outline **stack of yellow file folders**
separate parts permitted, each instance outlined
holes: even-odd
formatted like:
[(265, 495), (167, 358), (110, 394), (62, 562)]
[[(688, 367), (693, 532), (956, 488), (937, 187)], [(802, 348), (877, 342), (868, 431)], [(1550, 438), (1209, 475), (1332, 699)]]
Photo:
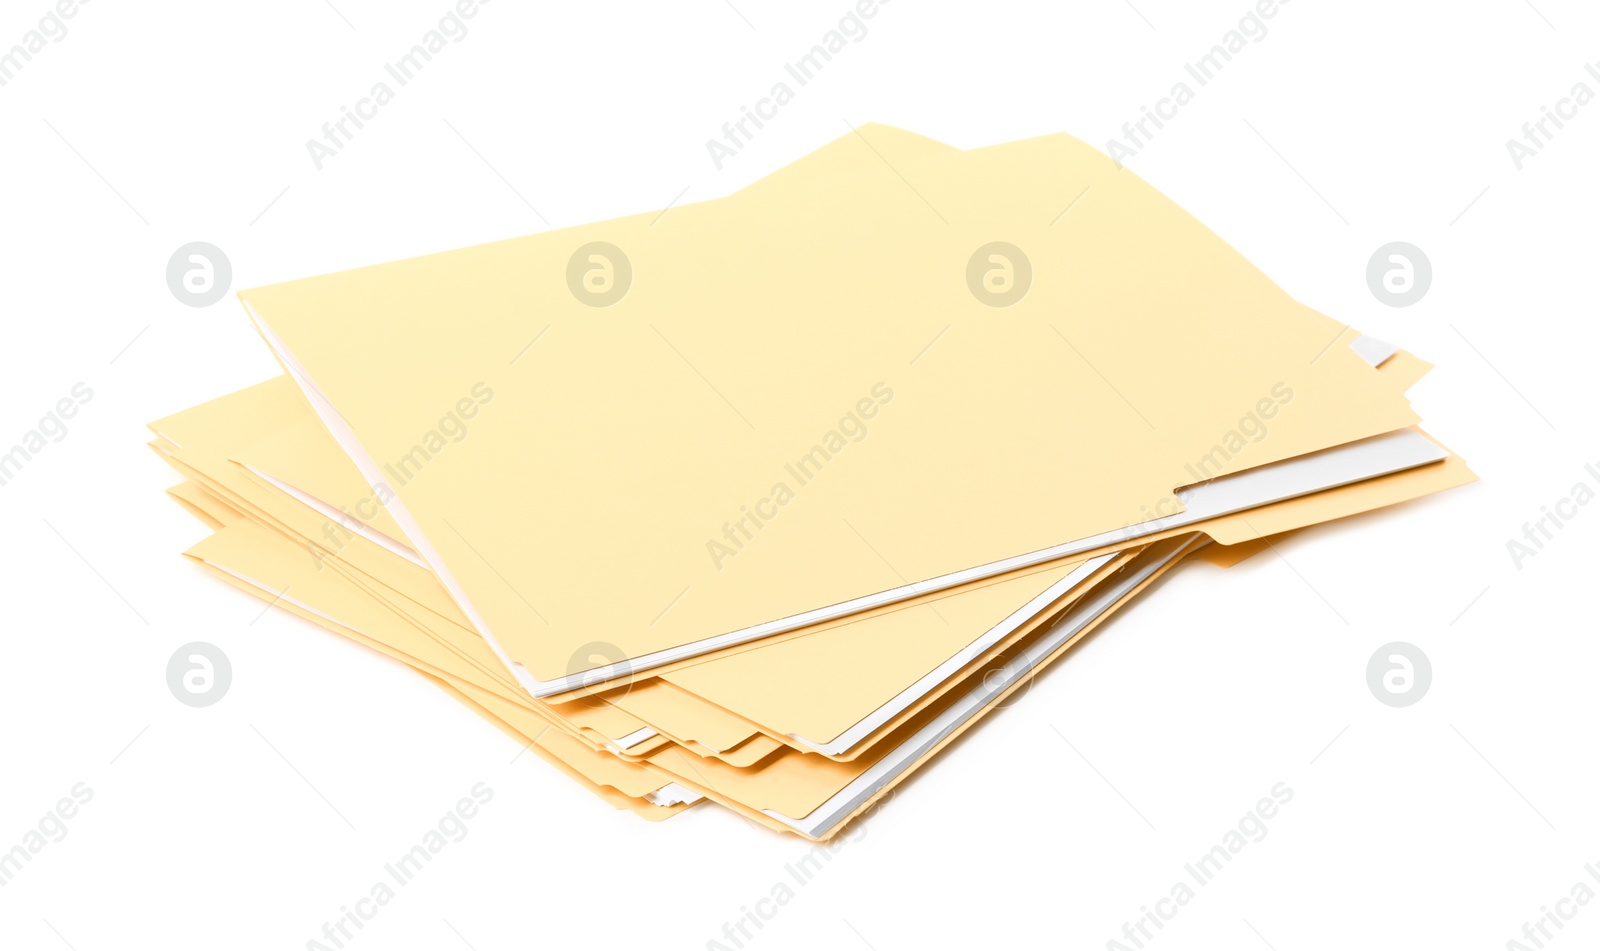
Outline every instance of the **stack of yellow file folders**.
[(654, 820), (709, 799), (773, 830), (830, 838), (1187, 555), (1225, 566), (1285, 532), (1410, 500), (1473, 480), (1464, 463), (1419, 430), (1405, 394), (1428, 364), (1295, 302), (1203, 225), (1099, 151), (1063, 134), (964, 152), (894, 128), (864, 126), (728, 198), (245, 291), (239, 297), (284, 375), (154, 422), (152, 447), (187, 479), (170, 493), (213, 530), (187, 556), (220, 579), (408, 665), (611, 804)]

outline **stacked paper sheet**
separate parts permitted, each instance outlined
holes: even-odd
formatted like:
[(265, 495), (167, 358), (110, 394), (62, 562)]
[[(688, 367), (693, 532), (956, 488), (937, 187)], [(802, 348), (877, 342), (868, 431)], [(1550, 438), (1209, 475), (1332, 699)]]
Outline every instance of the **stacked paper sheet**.
[(214, 532), (187, 555), (219, 578), (412, 667), (605, 800), (652, 819), (709, 799), (776, 830), (827, 839), (1189, 554), (1226, 566), (1292, 530), (1420, 497), (1473, 480), (1464, 463), (1420, 431), (1405, 394), (1428, 365), (1295, 302), (1200, 223), (1098, 151), (1063, 135), (962, 152), (896, 129), (868, 125), (726, 199), (246, 291), (239, 296), (285, 375), (154, 422), (152, 446), (187, 479), (171, 493)]

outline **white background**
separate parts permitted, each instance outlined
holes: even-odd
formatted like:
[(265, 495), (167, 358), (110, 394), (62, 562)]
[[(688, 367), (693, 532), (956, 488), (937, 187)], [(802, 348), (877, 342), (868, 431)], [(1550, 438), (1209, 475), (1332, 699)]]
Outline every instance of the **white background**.
[[(176, 475), (145, 448), (144, 422), (274, 375), (277, 369), (231, 297), (202, 310), (175, 301), (163, 274), (174, 249), (200, 239), (227, 251), (236, 289), (723, 195), (872, 120), (968, 148), (1064, 130), (1102, 147), (1250, 9), (1248, 0), (893, 3), (720, 172), (704, 147), (850, 9), (848, 2), (494, 3), (321, 172), (304, 147), (451, 7), (447, 0), (94, 3), (0, 90), (0, 446), (9, 447), (80, 380), (95, 397), (0, 494), (5, 630), (0, 683), (0, 850), (13, 846), (77, 782), (94, 798), (0, 893), (0, 945), (22, 948), (303, 948), (478, 781), (493, 787), (493, 802), (348, 946), (357, 948), (706, 947), (809, 848), (706, 805), (660, 825), (608, 809), (412, 673), (219, 584), (179, 557), (204, 531), (161, 493)], [(1600, 463), (1594, 399), (1600, 102), (1588, 106), (1519, 172), (1504, 143), (1568, 92), (1600, 54), (1600, 14), (1581, 0), (1295, 1), (1130, 164), (1307, 304), (1438, 364), (1411, 395), (1430, 432), (1469, 460), (1481, 484), (1307, 533), (1233, 570), (1189, 564), (898, 792), (745, 947), (1104, 947), (1279, 781), (1295, 790), (1292, 803), (1149, 946), (1159, 948), (1502, 948), (1600, 862), (1594, 591), (1600, 505), (1592, 505), (1518, 571), (1505, 546)], [(216, 643), (233, 661), (232, 691), (206, 710), (177, 704), (164, 681), (171, 652), (195, 639)], [(1433, 687), (1413, 708), (1381, 706), (1365, 685), (1368, 656), (1392, 640), (1415, 642), (1432, 658)], [(1394, 239), (1418, 244), (1434, 263), (1432, 291), (1408, 309), (1383, 306), (1366, 287), (1368, 256)], [(0, 11), (0, 50), (21, 39), (51, 4), (8, 0)], [(1600, 902), (1567, 923), (1559, 947), (1600, 942)]]

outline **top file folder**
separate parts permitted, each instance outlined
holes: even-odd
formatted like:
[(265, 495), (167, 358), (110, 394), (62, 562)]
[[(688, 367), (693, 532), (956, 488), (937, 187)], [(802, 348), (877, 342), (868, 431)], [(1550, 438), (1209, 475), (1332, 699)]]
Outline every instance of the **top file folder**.
[[(846, 174), (789, 174), (730, 198), (245, 291), (240, 297), (265, 340), (463, 611), (529, 691), (542, 697), (667, 666), (1019, 568), (1126, 545), (1183, 508), (1177, 488), (1414, 425), (1417, 416), (1348, 344), (1357, 333), (1298, 304), (1195, 219), (1097, 150), (1061, 134), (979, 150), (865, 164)], [(870, 126), (827, 149), (870, 147)]]

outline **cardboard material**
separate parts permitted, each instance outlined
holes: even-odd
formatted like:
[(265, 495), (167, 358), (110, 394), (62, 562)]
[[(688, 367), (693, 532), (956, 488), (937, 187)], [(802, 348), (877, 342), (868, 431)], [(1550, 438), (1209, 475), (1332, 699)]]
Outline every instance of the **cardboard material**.
[(866, 125), (728, 198), (243, 292), (245, 309), (286, 375), (156, 421), (151, 448), (188, 481), (168, 493), (213, 533), (188, 552), (210, 574), (408, 666), (610, 804), (658, 820), (707, 798), (766, 828), (822, 840), (834, 835), (1185, 558), (1228, 566), (1293, 532), (1472, 481), (1464, 463), (1421, 431), (1405, 395), (1429, 365), (1299, 304), (1145, 182), (1077, 140), (1054, 136), (963, 152), (901, 130)]
[[(1174, 491), (1194, 473), (1223, 474), (1413, 425), (1417, 418), (1349, 347), (1328, 344), (1354, 332), (1303, 309), (1191, 217), (1094, 149), (1062, 135), (872, 169), (822, 183), (794, 181), (713, 202), (242, 292), (241, 299), (290, 374), (370, 484), (396, 494), (388, 510), (479, 629), (534, 694), (558, 694), (588, 669), (574, 656), (602, 628), (629, 670), (637, 671), (835, 617), (920, 591), (909, 586), (1027, 557), (1179, 507)], [(964, 286), (968, 259), (1001, 232), (1031, 261), (1027, 294), (1005, 308), (988, 306)], [(1247, 415), (1272, 413), (1272, 439), (1238, 453), (1212, 451)], [(627, 282), (627, 293), (603, 308), (569, 285), (567, 263), (580, 250), (577, 280)], [(628, 274), (584, 269), (594, 241), (624, 249)], [(1087, 449), (1116, 445), (1090, 468), (1076, 464)], [(1049, 220), (1086, 190), (1060, 228)], [(1004, 491), (973, 491), (1004, 471)], [(936, 337), (952, 344), (913, 358)], [(960, 498), (961, 518), (938, 517)], [(616, 574), (640, 581), (617, 589)]]

